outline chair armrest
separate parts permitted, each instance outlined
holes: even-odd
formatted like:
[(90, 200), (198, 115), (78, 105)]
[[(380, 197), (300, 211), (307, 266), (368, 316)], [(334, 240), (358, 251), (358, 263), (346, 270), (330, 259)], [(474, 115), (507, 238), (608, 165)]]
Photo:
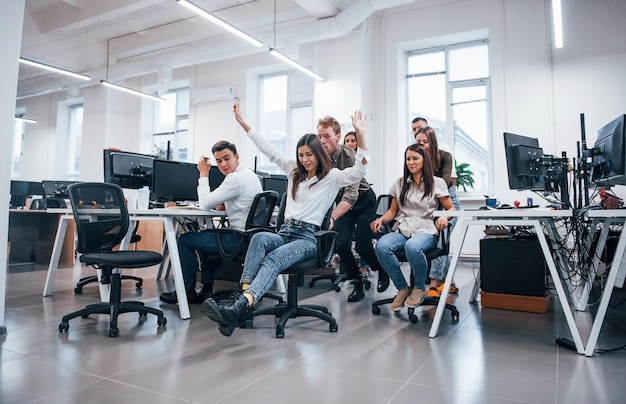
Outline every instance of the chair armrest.
[(319, 261), (321, 267), (327, 267), (330, 262), (335, 249), (336, 237), (339, 234), (335, 231), (329, 230), (321, 230), (314, 233), (317, 240), (318, 261)]

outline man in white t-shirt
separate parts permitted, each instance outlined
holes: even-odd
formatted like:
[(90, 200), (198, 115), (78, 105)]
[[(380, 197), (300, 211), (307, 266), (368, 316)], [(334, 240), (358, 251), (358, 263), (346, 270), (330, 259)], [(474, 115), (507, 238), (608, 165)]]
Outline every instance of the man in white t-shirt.
[[(209, 185), (209, 171), (211, 167), (210, 159), (202, 156), (197, 165), (199, 176), (197, 190), (200, 209), (225, 209), (227, 214), (230, 228), (238, 230), (244, 230), (246, 221), (255, 196), (262, 191), (262, 186), (256, 174), (249, 169), (240, 166), (238, 153), (235, 145), (227, 141), (220, 141), (213, 146), (212, 151), (218, 168), (225, 177), (221, 185), (211, 192)], [(187, 297), (189, 303), (201, 303), (212, 295), (213, 282), (215, 274), (215, 267), (207, 257), (219, 255), (215, 229), (209, 229), (199, 232), (188, 232), (181, 235), (178, 240), (178, 247)], [(238, 241), (237, 236), (226, 234), (221, 237), (222, 244), (226, 250), (235, 248)], [(159, 296), (161, 301), (173, 304), (178, 302), (176, 291), (163, 293)], [(196, 274), (199, 268), (198, 255), (202, 261), (201, 276), (202, 288), (199, 293), (195, 291), (196, 281)]]

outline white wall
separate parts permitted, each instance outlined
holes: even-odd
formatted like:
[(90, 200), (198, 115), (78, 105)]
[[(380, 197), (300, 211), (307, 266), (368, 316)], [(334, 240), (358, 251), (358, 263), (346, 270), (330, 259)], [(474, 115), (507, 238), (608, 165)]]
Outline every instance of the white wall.
[[(530, 193), (510, 191), (508, 187), (502, 132), (507, 131), (538, 138), (545, 152), (559, 155), (562, 149), (574, 158), (576, 141), (580, 139), (579, 113), (586, 113), (588, 141), (591, 145), (599, 128), (626, 111), (626, 51), (623, 38), (626, 38), (626, 2), (611, 0), (569, 0), (563, 3), (565, 48), (556, 50), (552, 46), (549, 0), (485, 0), (445, 1), (426, 0), (376, 14), (359, 30), (341, 38), (300, 46), (300, 56), (326, 77), (326, 81), (315, 85), (314, 116), (331, 114), (343, 122), (360, 106), (370, 117), (368, 124), (372, 164), (368, 178), (377, 193), (386, 192), (401, 172), (402, 140), (409, 129), (403, 76), (404, 51), (420, 46), (435, 45), (489, 36), (490, 54), (493, 141), (490, 146), (494, 173), (494, 195), (505, 203), (535, 195)], [(85, 101), (85, 120), (81, 179), (101, 179), (101, 148), (112, 146), (142, 152), (143, 142), (137, 138), (148, 110), (141, 101), (116, 95), (97, 86), (82, 91)], [(235, 59), (173, 70), (175, 80), (190, 79), (191, 90), (228, 84), (234, 85), (244, 112), (252, 124), (256, 123), (255, 75), (281, 66), (268, 53), (261, 53)], [(26, 107), (28, 116), (35, 111), (40, 122), (36, 125), (27, 125), (24, 180), (41, 180), (51, 175), (53, 166), (48, 156), (54, 154), (55, 103), (65, 96), (58, 94), (20, 100), (16, 105)], [(230, 103), (190, 106), (190, 120), (194, 159), (208, 152), (215, 140), (226, 139), (237, 143), (245, 165), (252, 166), (254, 149), (232, 119)], [(125, 83), (134, 87), (157, 84), (156, 74)]]

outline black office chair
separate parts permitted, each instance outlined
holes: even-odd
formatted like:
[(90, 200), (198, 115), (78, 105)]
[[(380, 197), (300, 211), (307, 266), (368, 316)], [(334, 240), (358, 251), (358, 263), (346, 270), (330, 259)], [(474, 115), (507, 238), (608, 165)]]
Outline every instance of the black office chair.
[[(95, 275), (91, 275), (79, 279), (74, 290), (74, 294), (82, 294), (82, 290), (85, 285), (98, 282), (98, 277)], [(139, 277), (135, 276), (127, 275), (121, 275), (121, 280), (132, 280), (136, 282), (136, 289), (141, 289), (143, 283), (143, 279)], [(141, 240), (141, 236), (137, 234), (139, 224), (139, 220), (135, 224), (132, 235), (131, 234), (130, 244), (134, 244), (139, 242)]]
[[(314, 269), (329, 267), (335, 245), (337, 232), (327, 230), (330, 222), (330, 215), (333, 209), (329, 209), (322, 224), (320, 231), (316, 232), (318, 254), (316, 258), (296, 263), (280, 273), (288, 275), (287, 303), (278, 303), (276, 306), (252, 311), (241, 325), (251, 329), (253, 325), (253, 318), (262, 315), (272, 315), (278, 317), (275, 334), (277, 338), (283, 338), (285, 333), (284, 329), (287, 321), (292, 318), (307, 316), (319, 318), (329, 323), (329, 332), (338, 332), (338, 324), (336, 320), (325, 306), (315, 305), (298, 305), (298, 286), (303, 285), (303, 277), (305, 273)], [(276, 226), (278, 230), (284, 221), (284, 212), (286, 200), (286, 193), (282, 198)]]
[[(450, 227), (444, 230), (439, 232), (439, 239), (437, 247), (429, 251), (425, 252), (429, 271), (433, 260), (441, 256), (445, 256), (449, 254)], [(391, 202), (391, 195), (380, 195), (378, 198), (378, 207), (386, 207), (385, 210), (377, 209), (377, 215), (380, 216), (387, 210)], [(372, 314), (379, 315), (381, 311), (379, 306), (392, 303), (395, 297), (383, 299), (372, 302)], [(437, 306), (439, 302), (439, 297), (431, 296), (426, 296), (420, 306)], [(452, 320), (456, 322), (459, 318), (459, 312), (455, 305), (447, 302), (445, 308), (451, 312)], [(374, 237), (379, 238), (391, 230), (391, 224), (387, 223)], [(409, 320), (413, 323), (417, 323), (418, 318), (414, 313), (416, 308), (408, 308), (408, 314)], [(401, 263), (408, 262), (403, 249), (395, 253)], [(410, 280), (410, 286), (414, 287), (414, 279), (413, 272), (411, 269)], [(428, 275), (426, 282), (429, 283)]]
[[(263, 231), (275, 231), (271, 224), (272, 217), (280, 195), (276, 191), (268, 190), (260, 193), (256, 195), (247, 218), (244, 231), (227, 228), (220, 228), (216, 229), (217, 243), (221, 259), (239, 263), (242, 269), (249, 242), (252, 236), (257, 233)], [(238, 242), (236, 246), (232, 251), (228, 251), (222, 244), (222, 237), (227, 234), (237, 236)], [(218, 301), (229, 297), (236, 290), (222, 290), (213, 293), (213, 299)], [(282, 303), (283, 301), (282, 297), (271, 294), (265, 294), (264, 297), (270, 297)], [(237, 280), (242, 276), (240, 270)]]
[(68, 321), (79, 316), (85, 318), (92, 314), (110, 314), (109, 337), (118, 337), (117, 317), (120, 313), (139, 312), (140, 319), (149, 313), (156, 315), (158, 327), (165, 325), (167, 321), (161, 310), (148, 307), (137, 301), (121, 301), (121, 278), (119, 270), (123, 268), (142, 268), (159, 264), (163, 258), (161, 254), (155, 252), (134, 250), (128, 251), (112, 251), (127, 234), (129, 226), (129, 218), (124, 196), (121, 188), (115, 184), (103, 183), (78, 183), (70, 186), (68, 190), (78, 234), (77, 251), (81, 253), (80, 261), (101, 271), (101, 283), (110, 284), (109, 301), (87, 305), (84, 309), (65, 315), (59, 325), (59, 332), (66, 332), (69, 328)]

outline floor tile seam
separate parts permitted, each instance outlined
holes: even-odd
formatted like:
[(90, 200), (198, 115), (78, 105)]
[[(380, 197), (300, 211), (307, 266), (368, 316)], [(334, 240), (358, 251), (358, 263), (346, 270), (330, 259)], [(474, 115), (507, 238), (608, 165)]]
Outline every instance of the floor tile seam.
[(456, 389), (458, 388), (451, 389), (447, 387), (436, 386), (422, 383), (417, 383), (408, 381), (404, 387), (409, 385), (414, 386), (419, 386), (429, 388), (433, 388), (442, 391), (447, 391), (452, 390), (459, 393), (466, 394), (470, 394), (476, 397), (481, 397), (494, 399), (507, 401), (512, 403), (539, 404), (537, 403), (525, 400), (515, 399), (513, 398), (487, 394), (482, 394), (471, 391)]

